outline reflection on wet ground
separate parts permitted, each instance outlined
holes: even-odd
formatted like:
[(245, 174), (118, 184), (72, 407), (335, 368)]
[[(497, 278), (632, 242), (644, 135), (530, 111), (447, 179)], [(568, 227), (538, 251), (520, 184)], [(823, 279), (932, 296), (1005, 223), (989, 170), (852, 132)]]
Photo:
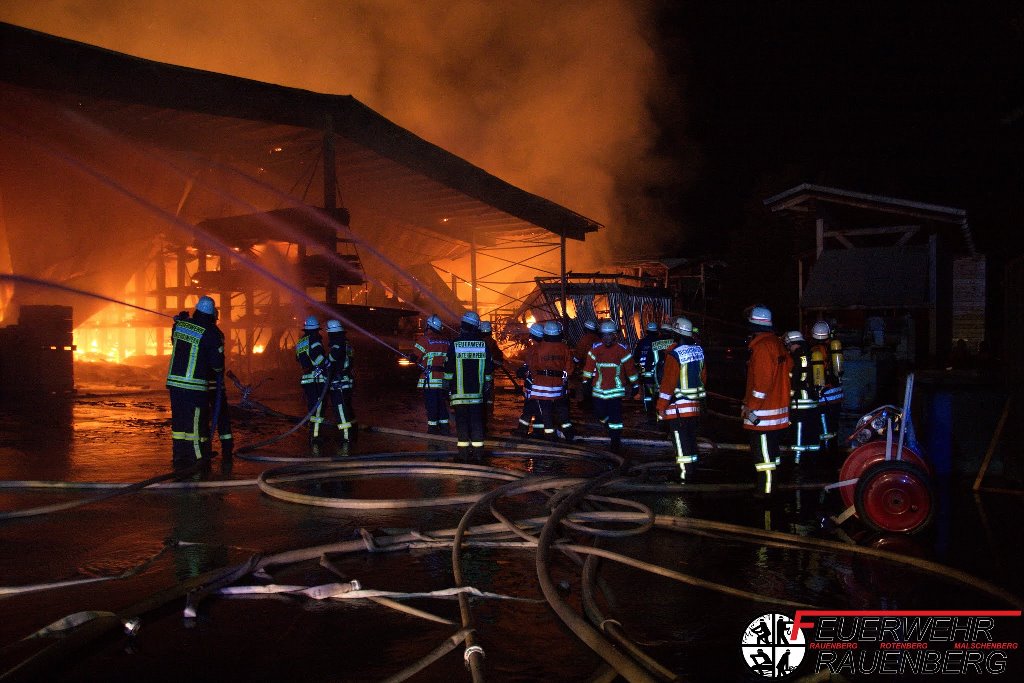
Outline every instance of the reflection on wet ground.
[[(143, 566), (127, 578), (5, 596), (0, 634), (4, 670), (41, 649), (43, 642), (18, 640), (68, 614), (89, 610), (120, 611), (184, 580), (264, 554), (360, 539), (361, 528), (373, 536), (456, 528), (466, 507), (360, 510), (311, 507), (274, 499), (249, 485), (229, 488), (163, 488), (132, 493), (54, 514), (0, 522), (0, 574), (6, 587), (115, 575)], [(76, 651), (46, 680), (165, 681), (229, 679), (278, 680), (382, 680), (425, 655), (458, 628), (418, 619), (366, 600), (316, 601), (277, 595), (207, 599), (195, 620), (182, 620), (182, 598), (145, 613), (139, 634), (130, 640), (118, 631)], [(600, 547), (737, 589), (831, 609), (1006, 609), (1006, 604), (982, 590), (905, 565), (862, 556), (769, 543), (703, 529), (684, 532), (655, 529), (641, 535), (602, 539)], [(100, 491), (27, 487), (28, 481), (136, 482), (167, 471), (170, 464), (170, 413), (164, 392), (86, 396), (60, 409), (49, 406), (5, 411), (0, 419), (0, 480), (21, 483), (0, 488), (0, 510), (21, 510), (95, 495)], [(743, 680), (738, 642), (746, 624), (773, 607), (603, 561), (599, 567), (602, 612), (683, 680)], [(487, 679), (504, 681), (589, 680), (602, 662), (560, 623), (539, 590), (534, 549), (501, 547), (465, 549), (463, 571), (467, 585), (520, 600), (473, 599), (476, 639), (485, 649)], [(945, 563), (1020, 595), (1021, 496), (968, 494), (970, 482), (939, 482), (941, 504), (933, 527), (917, 538), (884, 537), (847, 523), (845, 533), (862, 544)], [(821, 527), (821, 519), (840, 510), (812, 484), (836, 480), (834, 470), (807, 463), (787, 476), (792, 487), (769, 503), (753, 499), (749, 491), (693, 493), (662, 486), (675, 476), (667, 447), (631, 448), (637, 460), (667, 465), (649, 470), (643, 480), (650, 490), (615, 489), (611, 494), (646, 503), (656, 514), (702, 519), (837, 541)], [(404, 592), (440, 590), (453, 586), (451, 549), (426, 547), (398, 552), (353, 552), (333, 558), (333, 572), (311, 559), (272, 572), (275, 583), (311, 586), (355, 579), (365, 588)], [(370, 498), (430, 497), (488, 490), (500, 482), (424, 475), (412, 479), (396, 476), (288, 484), (287, 489), (322, 496)], [(422, 432), (422, 409), (415, 391), (397, 386), (374, 392), (363, 387), (357, 394), (357, 414), (364, 423)], [(266, 460), (237, 459), (229, 477), (214, 470), (211, 480), (252, 480), (266, 470), (299, 461), (308, 451), (304, 429), (254, 453)], [(590, 476), (608, 468), (596, 461), (568, 461), (526, 451), (492, 456), (488, 464), (531, 474)], [(350, 454), (416, 451), (425, 459), (450, 460), (449, 447), (393, 434), (363, 433)], [(259, 411), (234, 411), (234, 437), (240, 447), (284, 433), (291, 424)], [(752, 482), (746, 455), (720, 450), (705, 458), (699, 483)], [(556, 553), (550, 571), (568, 603), (579, 606), (582, 588), (579, 566)], [(416, 680), (468, 680), (460, 648), (431, 665)], [(513, 392), (499, 390), (492, 433), (508, 434), (520, 409)], [(414, 598), (403, 602), (459, 623), (459, 604), (451, 599)], [(523, 495), (497, 505), (511, 517), (546, 514), (542, 499)], [(302, 415), (305, 406), (298, 393), (253, 397), (282, 414)], [(743, 441), (731, 421), (708, 422), (705, 432), (726, 443)], [(627, 416), (627, 437), (656, 438), (632, 405)], [(474, 524), (494, 521), (485, 511)], [(620, 508), (594, 502), (593, 510)]]

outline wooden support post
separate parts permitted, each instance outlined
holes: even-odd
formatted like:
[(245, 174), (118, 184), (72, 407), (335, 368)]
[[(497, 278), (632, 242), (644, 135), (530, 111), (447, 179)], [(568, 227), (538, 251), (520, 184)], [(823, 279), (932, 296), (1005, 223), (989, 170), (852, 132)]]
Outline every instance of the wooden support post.
[[(325, 131), (323, 144), (324, 209), (333, 217), (337, 206), (337, 186), (335, 145), (333, 131), (333, 118), (328, 113), (325, 117)], [(327, 280), (325, 286), (325, 303), (330, 304), (337, 304), (337, 297), (338, 279), (335, 266), (330, 260), (337, 252), (337, 236), (336, 234), (327, 246), (329, 257), (327, 264)]]
[(470, 262), (471, 270), (471, 311), (478, 313), (477, 275), (477, 248), (476, 235), (474, 230), (471, 240)]
[(566, 235), (565, 228), (563, 225), (560, 236), (560, 265), (562, 321), (564, 330), (568, 330), (567, 301), (567, 280), (566, 257)]

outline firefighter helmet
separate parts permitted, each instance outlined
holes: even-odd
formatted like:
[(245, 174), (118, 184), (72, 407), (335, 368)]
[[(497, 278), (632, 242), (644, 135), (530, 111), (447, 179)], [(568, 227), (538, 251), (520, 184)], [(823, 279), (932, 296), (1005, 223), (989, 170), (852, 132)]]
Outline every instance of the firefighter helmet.
[(212, 298), (204, 295), (205, 296), (200, 297), (196, 305), (195, 311), (210, 315), (216, 315), (216, 308)]
[(651, 321), (646, 324), (645, 328), (647, 332), (657, 332), (659, 328), (658, 322)]
[(562, 327), (560, 323), (552, 320), (544, 323), (543, 328), (543, 332), (545, 336), (557, 336), (562, 334)]
[(761, 306), (754, 306), (749, 310), (748, 322), (754, 325), (768, 328), (772, 327), (772, 313), (767, 307)]
[(471, 327), (479, 329), (480, 325), (480, 318), (478, 314), (472, 311), (464, 313), (461, 319), (462, 323)]
[(436, 315), (430, 315), (426, 321), (426, 326), (430, 329), (439, 332), (443, 329), (443, 324), (440, 318)]
[(830, 329), (829, 325), (826, 321), (818, 320), (812, 327), (812, 337), (817, 340), (825, 340), (829, 338), (830, 334)]
[(492, 331), (492, 323), (488, 321), (481, 321), (479, 327), (480, 331), (485, 334), (490, 334)]
[(583, 327), (589, 331), (596, 332), (598, 328), (596, 321), (592, 320), (593, 319), (588, 319), (583, 323)]
[(315, 316), (311, 315), (306, 317), (304, 322), (303, 329), (306, 330), (319, 330), (319, 321)]
[(540, 339), (542, 338), (544, 333), (543, 329), (544, 327), (542, 323), (536, 322), (529, 325), (529, 334), (534, 337)]
[(342, 324), (339, 320), (332, 319), (327, 322), (326, 328), (329, 333), (335, 333), (344, 332), (345, 330)]
[(602, 335), (607, 334), (616, 334), (619, 329), (618, 325), (612, 320), (603, 320), (600, 325), (600, 332)]
[(677, 317), (672, 326), (672, 331), (676, 334), (688, 337), (693, 337), (693, 326), (691, 321), (684, 317)]
[(783, 338), (784, 343), (787, 345), (806, 341), (805, 340), (801, 332), (796, 330), (786, 332)]

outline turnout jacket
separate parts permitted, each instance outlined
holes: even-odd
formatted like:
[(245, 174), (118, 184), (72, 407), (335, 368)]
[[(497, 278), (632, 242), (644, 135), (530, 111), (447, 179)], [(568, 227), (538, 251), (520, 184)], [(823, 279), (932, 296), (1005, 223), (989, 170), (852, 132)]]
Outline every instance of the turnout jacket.
[(787, 428), (789, 424), (790, 375), (792, 360), (781, 340), (771, 331), (757, 333), (749, 342), (750, 358), (748, 362), (746, 387), (743, 403), (748, 412), (743, 421), (743, 429), (757, 431), (774, 431)]
[(652, 345), (655, 341), (660, 339), (660, 335), (655, 332), (647, 332), (644, 337), (639, 340), (633, 349), (633, 355), (636, 365), (640, 372), (640, 376), (644, 379), (645, 382), (650, 382), (653, 377), (652, 371), (648, 366), (648, 360), (652, 351)]
[(592, 379), (592, 393), (594, 398), (603, 399), (624, 398), (627, 386), (631, 389), (637, 384), (638, 376), (632, 355), (624, 345), (617, 343), (607, 346), (602, 342), (594, 345), (588, 353), (582, 375), (584, 379)]
[(574, 362), (581, 365), (585, 363), (588, 353), (594, 345), (601, 342), (601, 336), (595, 332), (587, 330), (582, 336), (574, 349), (573, 357)]
[(353, 388), (353, 378), (352, 371), (354, 355), (352, 347), (348, 342), (344, 332), (328, 333), (328, 355), (332, 388), (346, 390)]
[(324, 383), (326, 379), (325, 374), (328, 362), (318, 330), (306, 331), (297, 343), (295, 351), (297, 360), (303, 371), (300, 384)]
[(791, 353), (792, 362), (791, 379), (790, 410), (800, 410), (817, 409), (819, 401), (819, 392), (813, 381), (810, 348), (806, 342), (798, 342), (799, 348)]
[(214, 317), (197, 311), (190, 319), (176, 319), (172, 327), (171, 338), (172, 346), (166, 382), (167, 389), (181, 389), (206, 393), (211, 381), (216, 382), (217, 375), (224, 371), (224, 356), (223, 335), (216, 326)]
[(441, 333), (430, 330), (419, 337), (415, 344), (416, 359), (422, 367), (422, 372), (417, 384), (417, 388), (426, 389), (443, 389), (445, 363), (448, 352), (451, 347), (451, 341)]
[(478, 331), (462, 331), (452, 343), (445, 360), (444, 369), (444, 379), (449, 382), (451, 406), (479, 404), (484, 402), (484, 386), (492, 382), (492, 360), (483, 336)]
[(664, 376), (666, 360), (670, 352), (676, 345), (676, 341), (674, 337), (660, 337), (652, 342), (650, 352), (642, 365), (643, 371), (648, 373), (653, 383), (659, 386)]
[(535, 344), (528, 350), (526, 363), (528, 367), (532, 383), (530, 393), (530, 399), (551, 400), (562, 398), (566, 392), (565, 388), (569, 375), (575, 370), (571, 351), (562, 341), (546, 340)]
[(678, 344), (666, 353), (663, 377), (659, 387), (659, 395), (656, 406), (659, 415), (666, 419), (685, 419), (698, 417), (701, 410), (701, 403), (706, 397), (706, 372), (703, 349), (697, 344)]

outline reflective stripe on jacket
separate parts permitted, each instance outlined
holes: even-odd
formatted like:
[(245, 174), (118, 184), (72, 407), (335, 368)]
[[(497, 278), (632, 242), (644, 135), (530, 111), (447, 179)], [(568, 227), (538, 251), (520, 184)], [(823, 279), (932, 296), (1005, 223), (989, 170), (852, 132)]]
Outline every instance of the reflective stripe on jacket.
[(419, 357), (419, 363), (423, 368), (417, 384), (417, 388), (441, 389), (443, 385), (445, 361), (451, 346), (451, 341), (439, 333), (431, 331), (420, 336), (415, 345), (416, 352)]
[(790, 376), (792, 359), (780, 339), (774, 333), (766, 331), (757, 334), (748, 344), (751, 354), (748, 364), (746, 388), (743, 403), (749, 412), (743, 421), (743, 429), (758, 431), (774, 431), (789, 427), (789, 403), (791, 383)]
[(706, 378), (703, 349), (697, 345), (680, 344), (674, 347), (665, 357), (663, 377), (659, 387), (659, 395), (656, 406), (659, 414), (666, 419), (692, 418), (699, 416), (701, 409), (701, 401), (706, 398), (705, 382)]
[(205, 319), (204, 314), (197, 314), (196, 318), (189, 320), (176, 320), (172, 328), (171, 337), (172, 345), (166, 382), (166, 387), (206, 392), (212, 379), (215, 383), (216, 374), (224, 371), (223, 336), (217, 333), (213, 318)]
[(594, 398), (607, 399), (624, 397), (627, 387), (631, 388), (637, 383), (638, 375), (630, 352), (620, 342), (607, 346), (602, 342), (593, 346), (587, 355), (585, 366), (582, 374), (585, 379), (592, 379), (592, 394)]
[(564, 343), (556, 341), (542, 341), (529, 348), (527, 359), (531, 380), (530, 399), (553, 400), (565, 396), (565, 388), (568, 377), (574, 369), (572, 354), (569, 349)]
[(300, 384), (321, 383), (325, 382), (324, 371), (326, 367), (326, 358), (318, 330), (311, 333), (304, 334), (296, 344), (296, 358), (303, 370), (303, 373)]

